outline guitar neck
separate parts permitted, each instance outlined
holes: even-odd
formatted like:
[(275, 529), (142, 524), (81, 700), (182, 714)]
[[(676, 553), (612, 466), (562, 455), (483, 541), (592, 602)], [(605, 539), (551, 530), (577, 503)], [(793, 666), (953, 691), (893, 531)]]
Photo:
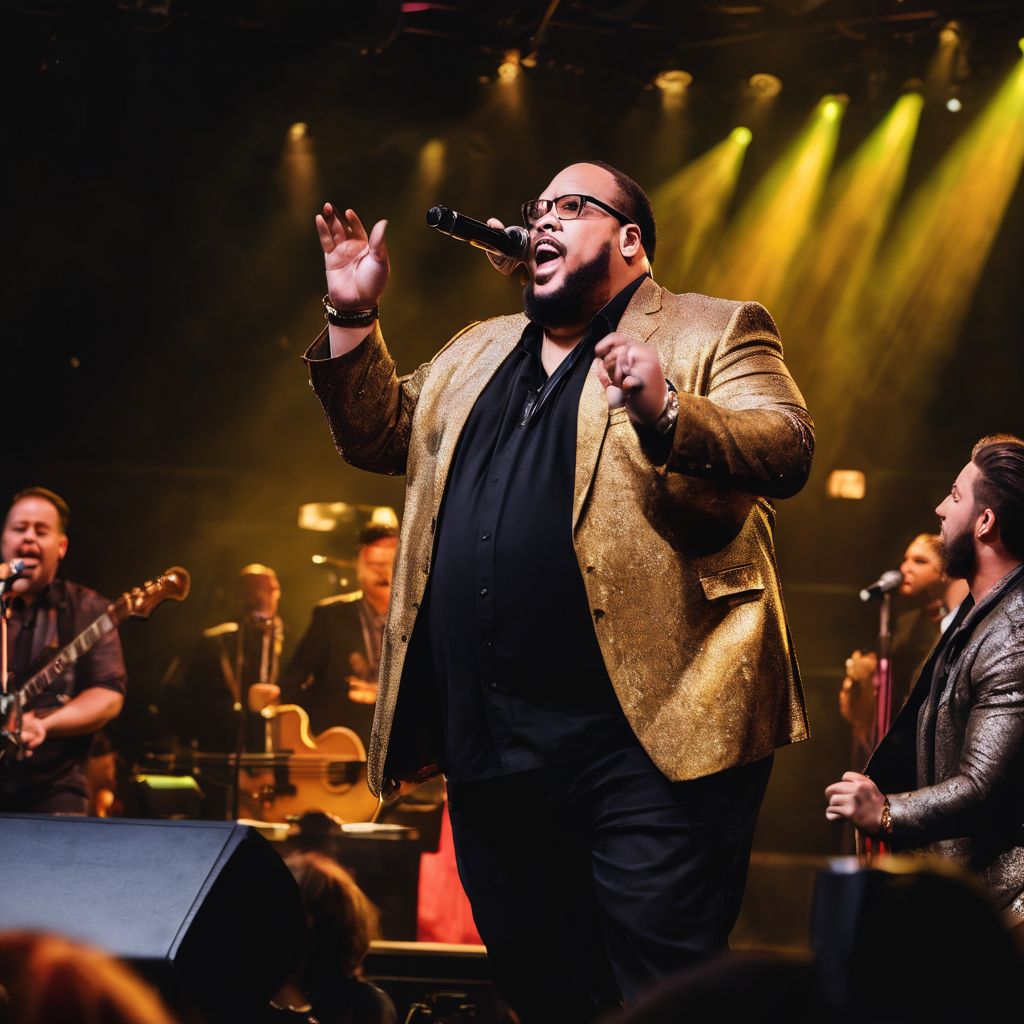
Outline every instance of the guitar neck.
[(19, 697), (23, 704), (39, 695), (68, 667), (73, 664), (105, 635), (118, 627), (112, 607), (78, 635), (68, 644), (45, 666), (31, 677), (19, 690)]

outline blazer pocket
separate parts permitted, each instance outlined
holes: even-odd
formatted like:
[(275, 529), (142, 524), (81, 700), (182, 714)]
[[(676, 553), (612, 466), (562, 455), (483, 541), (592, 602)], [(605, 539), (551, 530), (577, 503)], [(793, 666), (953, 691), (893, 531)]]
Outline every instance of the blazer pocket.
[(699, 578), (707, 601), (713, 601), (727, 597), (734, 597), (744, 594), (748, 600), (758, 597), (765, 587), (760, 570), (752, 563), (743, 563)]
[(623, 406), (609, 410), (609, 426), (614, 426), (618, 424), (625, 423), (631, 425), (628, 414), (628, 410)]

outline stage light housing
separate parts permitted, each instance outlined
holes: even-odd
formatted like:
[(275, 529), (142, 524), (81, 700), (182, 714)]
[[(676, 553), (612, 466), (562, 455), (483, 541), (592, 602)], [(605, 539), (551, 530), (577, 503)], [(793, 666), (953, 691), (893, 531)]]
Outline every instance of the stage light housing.
[(961, 29), (959, 23), (955, 21), (950, 21), (941, 31), (939, 35), (940, 42), (947, 46), (952, 46), (959, 42), (961, 37), (960, 33)]
[(519, 50), (512, 49), (505, 52), (504, 59), (497, 69), (498, 76), (501, 81), (506, 83), (510, 83), (516, 80), (519, 76), (521, 72), (521, 60)]
[(289, 128), (287, 133), (289, 140), (297, 142), (308, 137), (310, 133), (309, 125), (304, 122), (295, 122)]
[(863, 500), (866, 493), (866, 480), (865, 475), (862, 471), (854, 470), (833, 470), (829, 475), (827, 483), (827, 493), (830, 498), (849, 500)]
[(692, 74), (682, 69), (668, 69), (661, 72), (655, 77), (654, 83), (664, 94), (677, 96), (682, 95), (694, 80)]
[(848, 101), (847, 97), (843, 95), (831, 95), (823, 98), (820, 104), (820, 113), (823, 118), (828, 121), (835, 121), (841, 116), (843, 109)]
[(772, 98), (779, 95), (782, 90), (782, 80), (775, 75), (767, 73), (756, 73), (749, 78), (748, 84), (751, 91), (759, 97)]
[(753, 137), (753, 133), (748, 127), (742, 126), (738, 126), (732, 130), (729, 137), (736, 144), (745, 148), (751, 143)]
[(948, 99), (945, 105), (947, 110), (953, 113), (959, 113), (962, 109), (962, 103), (960, 99), (954, 96)]

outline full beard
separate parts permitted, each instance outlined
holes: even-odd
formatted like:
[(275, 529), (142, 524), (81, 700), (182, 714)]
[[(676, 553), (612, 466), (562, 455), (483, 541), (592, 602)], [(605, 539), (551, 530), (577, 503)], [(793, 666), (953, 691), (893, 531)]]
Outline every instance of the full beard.
[(973, 532), (968, 529), (960, 532), (946, 542), (945, 559), (945, 573), (952, 578), (967, 579), (974, 575), (977, 569), (977, 556), (973, 542)]
[(523, 301), (524, 311), (530, 320), (546, 328), (559, 328), (587, 322), (605, 303), (609, 297), (605, 294), (611, 264), (611, 242), (591, 260), (567, 274), (562, 285), (557, 291), (544, 295), (536, 295), (532, 280), (526, 284), (523, 291)]

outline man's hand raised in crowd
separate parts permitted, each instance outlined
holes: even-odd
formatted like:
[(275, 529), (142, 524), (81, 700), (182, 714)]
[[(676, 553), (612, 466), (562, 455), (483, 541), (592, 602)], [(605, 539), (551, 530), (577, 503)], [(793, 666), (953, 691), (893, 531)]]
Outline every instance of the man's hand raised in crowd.
[(658, 420), (666, 406), (668, 387), (656, 348), (646, 343), (640, 343), (622, 333), (612, 332), (596, 345), (594, 367), (600, 382), (605, 389), (610, 407), (625, 405), (633, 424), (652, 425)]
[[(341, 217), (329, 202), (315, 220), (318, 234), (324, 254), (328, 296), (332, 305), (340, 312), (367, 310), (377, 306), (388, 280), (390, 267), (385, 236), (387, 221), (377, 221), (369, 235), (354, 210), (346, 209)], [(340, 355), (356, 347), (370, 331), (364, 327), (339, 327), (332, 324), (329, 328), (332, 355)]]

